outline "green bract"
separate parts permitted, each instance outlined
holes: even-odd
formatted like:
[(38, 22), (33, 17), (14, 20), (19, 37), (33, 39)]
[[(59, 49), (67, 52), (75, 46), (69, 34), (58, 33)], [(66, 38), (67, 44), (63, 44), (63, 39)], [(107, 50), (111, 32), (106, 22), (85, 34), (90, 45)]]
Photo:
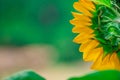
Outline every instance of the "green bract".
[(113, 6), (111, 4), (111, 0), (91, 0), (99, 4), (104, 5), (108, 7), (109, 7)]
[(116, 1), (112, 0), (92, 0), (95, 1), (96, 5), (96, 10), (93, 14), (92, 23), (93, 23), (92, 28), (94, 30), (95, 38), (96, 39), (100, 42), (100, 45), (99, 46), (103, 47), (104, 51), (104, 56), (108, 55), (106, 54), (111, 54), (115, 52), (118, 53), (120, 50), (119, 51), (120, 47), (120, 9), (118, 3), (119, 5), (119, 2), (115, 0)]

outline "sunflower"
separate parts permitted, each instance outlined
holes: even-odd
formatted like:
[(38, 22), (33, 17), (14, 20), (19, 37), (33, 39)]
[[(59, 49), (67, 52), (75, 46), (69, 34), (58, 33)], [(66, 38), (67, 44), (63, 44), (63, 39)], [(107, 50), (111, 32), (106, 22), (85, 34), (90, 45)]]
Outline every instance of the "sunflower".
[(78, 34), (73, 41), (79, 44), (80, 44), (80, 46), (79, 51), (83, 53), (83, 59), (86, 61), (92, 61), (93, 63), (91, 68), (97, 70), (114, 69), (120, 70), (120, 6), (119, 8), (120, 3), (119, 0), (79, 0), (79, 1), (74, 3), (74, 8), (78, 11), (72, 13), (74, 17), (74, 19), (70, 20), (70, 23), (74, 25), (73, 29), (72, 30), (73, 32)]

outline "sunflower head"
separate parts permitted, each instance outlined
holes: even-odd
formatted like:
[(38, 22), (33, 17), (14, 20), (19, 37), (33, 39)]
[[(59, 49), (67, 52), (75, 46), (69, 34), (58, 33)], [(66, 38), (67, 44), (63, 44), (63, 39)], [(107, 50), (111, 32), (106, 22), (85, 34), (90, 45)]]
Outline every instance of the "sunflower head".
[(79, 0), (79, 1), (74, 3), (74, 8), (79, 12), (73, 12), (74, 19), (70, 21), (72, 25), (73, 24), (75, 26), (72, 31), (76, 33), (78, 33), (78, 35), (74, 40), (75, 43), (81, 44), (79, 51), (83, 52), (83, 59), (86, 61), (93, 61), (94, 63), (92, 67), (94, 69), (120, 69), (120, 5), (120, 1), (118, 0)]

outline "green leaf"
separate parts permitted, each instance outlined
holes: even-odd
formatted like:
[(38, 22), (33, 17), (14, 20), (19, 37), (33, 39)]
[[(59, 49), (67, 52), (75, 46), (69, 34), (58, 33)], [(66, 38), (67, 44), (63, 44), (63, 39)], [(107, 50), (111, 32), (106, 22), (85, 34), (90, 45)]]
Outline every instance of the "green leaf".
[(120, 61), (120, 50), (119, 52), (118, 50), (117, 55)]
[(101, 71), (92, 73), (81, 77), (74, 77), (67, 80), (120, 80), (120, 72), (116, 70), (108, 70), (104, 71)]
[(29, 70), (24, 70), (26, 71), (22, 71), (14, 74), (8, 77), (7, 77), (4, 79), (2, 80), (45, 80), (45, 79), (33, 71)]
[(106, 6), (110, 8), (112, 5), (111, 4), (111, 0), (91, 0), (99, 4)]

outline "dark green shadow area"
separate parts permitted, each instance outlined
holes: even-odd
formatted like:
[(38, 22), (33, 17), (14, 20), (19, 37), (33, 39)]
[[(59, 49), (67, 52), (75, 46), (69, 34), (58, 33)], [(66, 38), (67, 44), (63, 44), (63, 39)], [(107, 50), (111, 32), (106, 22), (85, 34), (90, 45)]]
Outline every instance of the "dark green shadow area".
[(59, 58), (56, 59), (58, 59), (57, 62), (68, 62), (66, 63), (77, 61), (81, 59), (81, 55), (79, 51), (78, 50), (79, 45), (76, 44), (72, 42), (72, 41), (76, 35), (77, 34), (72, 33), (73, 24), (72, 26), (69, 21), (70, 20), (73, 18), (71, 11), (74, 11), (73, 6), (74, 1), (78, 1), (76, 0), (0, 0), (0, 46), (21, 47), (28, 45), (36, 44), (39, 45), (43, 44), (52, 46), (57, 50)]

